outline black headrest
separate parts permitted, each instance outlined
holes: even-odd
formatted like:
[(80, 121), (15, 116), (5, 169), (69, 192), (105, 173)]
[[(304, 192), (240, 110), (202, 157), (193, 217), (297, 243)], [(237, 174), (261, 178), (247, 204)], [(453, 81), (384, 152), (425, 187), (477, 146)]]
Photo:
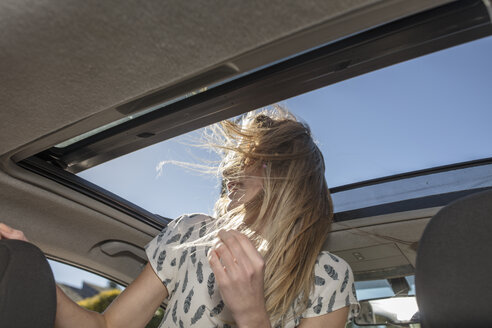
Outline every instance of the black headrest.
[(442, 327), (492, 327), (492, 250), (492, 190), (488, 190), (461, 199), (445, 207), (434, 216), (426, 227), (419, 244), (416, 265), (416, 294), (423, 328)]
[(0, 242), (0, 326), (3, 328), (17, 328), (30, 327), (51, 328), (54, 326), (56, 310), (56, 292), (54, 278), (50, 267), (44, 255), (41, 250), (32, 244), (23, 241), (15, 240), (2, 240)]

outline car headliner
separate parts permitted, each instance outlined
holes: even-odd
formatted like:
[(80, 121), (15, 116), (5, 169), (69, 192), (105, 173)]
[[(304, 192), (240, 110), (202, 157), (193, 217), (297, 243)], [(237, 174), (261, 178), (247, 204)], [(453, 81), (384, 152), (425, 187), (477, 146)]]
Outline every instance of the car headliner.
[[(310, 48), (426, 8), (440, 4), (447, 1), (378, 1), (372, 0), (306, 1), (154, 1), (101, 2), (97, 1), (45, 1), (11, 0), (0, 3), (0, 26), (1, 34), (0, 69), (2, 80), (0, 98), (3, 108), (0, 114), (0, 154), (11, 151), (48, 134), (58, 132), (55, 139), (59, 142), (122, 117), (115, 107), (149, 93), (192, 78), (227, 64), (233, 76)], [(54, 143), (51, 138), (47, 144), (40, 144), (29, 156)], [(70, 132), (58, 133), (69, 125)]]
[[(21, 229), (50, 256), (88, 268), (112, 278), (121, 283), (127, 283), (138, 274), (142, 261), (130, 256), (107, 256), (112, 250), (100, 246), (109, 241), (123, 241), (128, 242), (112, 255), (134, 249), (136, 253), (158, 230), (103, 204), (17, 166), (10, 158), (17, 154), (22, 159), (70, 138), (126, 116), (117, 107), (147, 94), (181, 83), (180, 95), (193, 91), (202, 86), (241, 74), (275, 61), (372, 27), (445, 3), (450, 1), (359, 0), (261, 1), (105, 1), (47, 1), (9, 0), (0, 3), (0, 73), (2, 77), (0, 123), (0, 192), (1, 206), (0, 219)], [(437, 209), (427, 209), (388, 218), (376, 218), (369, 224), (358, 219), (335, 227), (327, 247), (343, 252), (364, 247), (381, 258), (372, 268), (399, 266), (414, 263), (415, 254), (409, 243), (400, 245), (369, 235), (348, 238), (344, 232), (355, 226), (369, 226), (368, 231), (416, 242), (429, 218)], [(218, 76), (206, 75), (221, 67), (225, 73)]]

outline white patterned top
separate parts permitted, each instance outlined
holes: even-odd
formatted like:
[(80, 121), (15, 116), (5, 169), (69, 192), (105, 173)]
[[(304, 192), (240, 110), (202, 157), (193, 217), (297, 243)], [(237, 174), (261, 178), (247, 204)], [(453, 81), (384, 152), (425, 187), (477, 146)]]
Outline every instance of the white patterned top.
[[(173, 221), (157, 236), (146, 246), (146, 252), (150, 263), (157, 275), (165, 285), (169, 293), (167, 300), (167, 307), (160, 327), (235, 327), (233, 318), (229, 310), (225, 307), (215, 282), (215, 278), (207, 259), (208, 247), (175, 248), (180, 244), (195, 240), (205, 235), (207, 227), (214, 219), (206, 215), (200, 214), (183, 216)], [(359, 305), (356, 298), (352, 270), (344, 260), (323, 250), (319, 255), (315, 267), (314, 288), (310, 295), (308, 309), (302, 313), (289, 313), (292, 318), (284, 327), (291, 328), (299, 325), (301, 318), (305, 318), (323, 315), (344, 307), (350, 306), (349, 318), (355, 316), (359, 310)]]

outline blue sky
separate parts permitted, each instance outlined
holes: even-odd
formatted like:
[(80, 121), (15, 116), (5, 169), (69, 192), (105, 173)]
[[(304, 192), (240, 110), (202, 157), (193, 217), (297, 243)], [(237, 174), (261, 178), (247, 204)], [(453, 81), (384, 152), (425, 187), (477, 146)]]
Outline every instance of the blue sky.
[[(308, 123), (325, 157), (327, 182), (331, 187), (394, 174), (487, 157), (492, 157), (492, 114), (490, 89), (492, 73), (490, 62), (492, 51), (492, 37), (483, 39), (399, 64), (329, 86), (282, 102), (288, 108), (299, 117)], [(219, 180), (216, 176), (197, 173), (178, 165), (165, 164), (160, 177), (155, 170), (159, 162), (173, 160), (192, 163), (217, 159), (211, 152), (188, 145), (199, 140), (201, 131), (197, 131), (135, 152), (80, 173), (80, 176), (103, 187), (154, 213), (173, 218), (183, 213), (203, 212), (211, 213), (219, 188)], [(68, 283), (72, 277), (75, 285), (80, 278), (76, 273), (66, 275)], [(56, 275), (62, 274), (60, 269), (54, 269)]]

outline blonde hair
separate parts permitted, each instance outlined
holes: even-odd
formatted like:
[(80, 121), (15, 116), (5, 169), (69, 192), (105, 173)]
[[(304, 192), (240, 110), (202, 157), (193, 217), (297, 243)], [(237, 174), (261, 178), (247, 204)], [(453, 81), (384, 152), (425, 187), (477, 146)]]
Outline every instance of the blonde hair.
[[(223, 228), (235, 228), (247, 233), (259, 249), (265, 259), (265, 276), (264, 283), (266, 308), (272, 323), (280, 322), (282, 325), (291, 318), (284, 317), (291, 306), (298, 315), (306, 309), (309, 295), (313, 287), (314, 267), (316, 260), (330, 229), (333, 213), (333, 206), (324, 175), (325, 169), (323, 156), (313, 139), (309, 128), (306, 124), (299, 121), (285, 109), (275, 105), (273, 109), (253, 112), (247, 115), (240, 122), (224, 121), (214, 127), (212, 135), (221, 140), (214, 145), (223, 151), (223, 160), (219, 169), (225, 179), (243, 176), (246, 172), (261, 169), (263, 173), (263, 189), (253, 200), (232, 210), (227, 210), (228, 198), (224, 192), (215, 205), (215, 213), (218, 218), (216, 226), (212, 234)], [(248, 218), (254, 218), (246, 227), (244, 220)], [(261, 230), (261, 236), (254, 233)], [(295, 302), (300, 295), (301, 301)]]
[[(223, 159), (219, 169), (225, 179), (243, 177), (249, 172), (260, 169), (263, 173), (263, 189), (251, 201), (228, 211), (227, 206), (229, 200), (225, 192), (215, 204), (216, 224), (202, 240), (214, 238), (219, 229), (237, 229), (247, 234), (263, 255), (265, 262), (264, 291), (266, 306), (271, 322), (283, 324), (292, 318), (285, 317), (291, 306), (296, 314), (300, 314), (307, 308), (308, 298), (313, 287), (315, 261), (329, 232), (333, 214), (332, 202), (324, 175), (325, 168), (323, 156), (313, 140), (309, 127), (295, 118), (291, 113), (277, 105), (273, 109), (253, 112), (245, 116), (239, 121), (224, 121), (216, 125), (210, 134), (215, 139), (214, 144), (222, 153)], [(300, 303), (295, 301), (301, 295)]]

